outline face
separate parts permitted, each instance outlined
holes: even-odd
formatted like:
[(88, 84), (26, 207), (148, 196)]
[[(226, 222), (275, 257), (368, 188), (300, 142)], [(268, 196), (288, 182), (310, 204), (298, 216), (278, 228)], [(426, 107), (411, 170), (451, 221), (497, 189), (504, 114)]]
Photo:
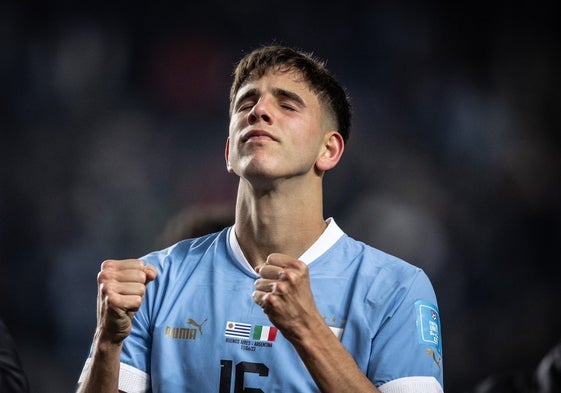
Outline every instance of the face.
[(315, 171), (318, 158), (324, 153), (326, 139), (330, 135), (322, 119), (322, 113), (319, 99), (309, 88), (307, 84), (296, 72), (269, 72), (259, 79), (248, 82), (239, 89), (234, 100), (229, 130), (229, 136), (226, 147), (226, 158), (228, 170), (246, 179), (278, 179), (311, 174)]

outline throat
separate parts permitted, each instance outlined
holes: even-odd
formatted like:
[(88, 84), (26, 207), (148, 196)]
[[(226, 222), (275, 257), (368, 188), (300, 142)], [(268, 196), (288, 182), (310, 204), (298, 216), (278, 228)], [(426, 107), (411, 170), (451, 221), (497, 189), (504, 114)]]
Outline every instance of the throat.
[(305, 226), (295, 223), (286, 227), (272, 229), (267, 227), (259, 226), (248, 228), (241, 227), (236, 224), (236, 236), (241, 249), (244, 255), (253, 268), (265, 262), (268, 256), (273, 253), (279, 253), (284, 254), (293, 258), (298, 258), (316, 242), (327, 226), (325, 220), (320, 220), (319, 223), (313, 226), (309, 224)]

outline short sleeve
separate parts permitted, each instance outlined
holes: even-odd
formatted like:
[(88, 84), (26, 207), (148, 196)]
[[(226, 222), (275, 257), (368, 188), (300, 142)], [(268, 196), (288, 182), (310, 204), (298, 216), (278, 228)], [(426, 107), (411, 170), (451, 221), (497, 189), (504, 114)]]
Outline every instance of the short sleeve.
[[(394, 292), (393, 307), (373, 339), (368, 376), (379, 387), (392, 381), (403, 379), (404, 382), (417, 377), (423, 378), (428, 377), (438, 383), (434, 385), (442, 389), (443, 381), (442, 346), (440, 320), (436, 298), (432, 285), (423, 270), (418, 270), (408, 286), (404, 286)], [(398, 392), (416, 392), (417, 390), (405, 389)], [(423, 392), (438, 392), (439, 390), (431, 389)]]

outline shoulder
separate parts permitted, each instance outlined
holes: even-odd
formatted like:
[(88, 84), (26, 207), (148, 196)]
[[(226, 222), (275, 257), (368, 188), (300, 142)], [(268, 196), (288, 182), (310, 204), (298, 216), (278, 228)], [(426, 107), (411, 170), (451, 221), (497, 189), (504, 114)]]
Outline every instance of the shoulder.
[(365, 272), (370, 272), (370, 274), (383, 275), (399, 279), (403, 279), (407, 277), (411, 278), (419, 274), (424, 275), (422, 269), (394, 255), (390, 254), (347, 235), (343, 235), (335, 251), (350, 258), (354, 262), (360, 264), (360, 268)]
[(191, 238), (180, 241), (171, 246), (161, 250), (151, 252), (140, 258), (147, 264), (155, 266), (159, 272), (164, 272), (169, 270), (184, 269), (195, 266), (196, 262), (201, 260), (203, 256), (212, 253), (215, 257), (218, 255), (225, 255), (227, 252), (227, 239), (228, 227), (220, 231), (195, 238)]
[(426, 273), (420, 268), (398, 257), (385, 252), (349, 236), (345, 235), (340, 240), (338, 247), (341, 258), (350, 258), (357, 269), (357, 276), (366, 292), (367, 301), (375, 304), (386, 303), (391, 297), (395, 302), (407, 296), (419, 299), (423, 299), (436, 304), (436, 298), (432, 284)]

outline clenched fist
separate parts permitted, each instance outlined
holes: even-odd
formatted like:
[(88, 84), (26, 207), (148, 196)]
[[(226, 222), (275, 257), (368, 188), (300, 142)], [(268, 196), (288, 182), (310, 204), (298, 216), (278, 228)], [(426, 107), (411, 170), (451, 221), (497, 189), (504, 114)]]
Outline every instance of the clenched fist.
[(132, 317), (139, 308), (144, 297), (147, 284), (155, 279), (157, 273), (155, 267), (149, 265), (145, 265), (143, 261), (136, 259), (127, 259), (125, 260), (107, 260), (102, 263), (97, 279), (98, 283), (97, 316), (98, 321), (97, 332), (99, 339), (117, 344), (121, 343), (130, 333)]
[(263, 308), (272, 323), (280, 329), (285, 337), (298, 336), (300, 331), (313, 328), (313, 324), (320, 323), (322, 319), (317, 310), (311, 289), (308, 268), (305, 263), (286, 255), (277, 253), (269, 255), (266, 262), (255, 269), (261, 277), (255, 281), (255, 290), (253, 294), (254, 301)]

